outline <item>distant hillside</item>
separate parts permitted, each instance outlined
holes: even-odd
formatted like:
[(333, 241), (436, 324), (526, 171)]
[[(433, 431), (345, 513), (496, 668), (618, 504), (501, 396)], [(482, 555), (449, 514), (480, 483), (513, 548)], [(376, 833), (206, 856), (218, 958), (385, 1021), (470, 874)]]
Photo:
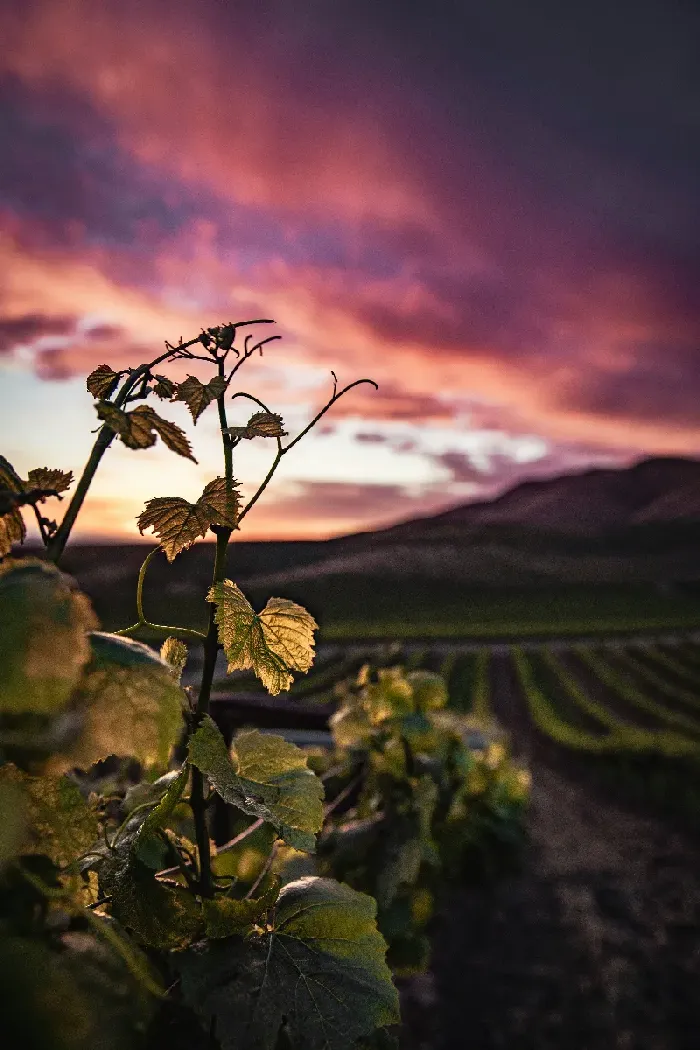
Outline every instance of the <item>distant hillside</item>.
[(649, 458), (625, 469), (600, 468), (547, 480), (525, 481), (492, 501), (466, 504), (432, 516), (404, 522), (388, 528), (327, 541), (319, 558), (272, 573), (254, 574), (249, 584), (262, 592), (292, 584), (304, 586), (333, 577), (364, 576), (387, 580), (412, 577), (478, 585), (523, 585), (547, 582), (653, 582), (700, 579), (700, 460), (672, 457)]
[(598, 536), (622, 530), (646, 520), (673, 522), (692, 520), (700, 522), (700, 460), (677, 457), (647, 458), (627, 469), (595, 468), (578, 474), (564, 475), (553, 479), (528, 481), (518, 484), (494, 500), (462, 505), (436, 515), (399, 524), (383, 531), (383, 536), (405, 537), (426, 532), (433, 536), (445, 526), (471, 529), (488, 525), (514, 525), (518, 527), (585, 536)]

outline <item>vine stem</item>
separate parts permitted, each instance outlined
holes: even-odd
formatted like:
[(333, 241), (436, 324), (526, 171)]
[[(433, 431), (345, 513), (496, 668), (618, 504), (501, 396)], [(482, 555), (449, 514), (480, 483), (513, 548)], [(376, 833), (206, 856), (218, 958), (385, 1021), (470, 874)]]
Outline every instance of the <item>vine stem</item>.
[(156, 624), (146, 619), (143, 610), (143, 591), (146, 573), (152, 557), (161, 549), (159, 545), (150, 551), (143, 562), (139, 571), (136, 600), (138, 621), (128, 627), (115, 632), (118, 636), (128, 636), (143, 628), (154, 630), (160, 633), (187, 640), (203, 641), (206, 637), (204, 633), (193, 628), (180, 627)]
[[(206, 817), (207, 802), (204, 796), (204, 777), (200, 770), (193, 766), (190, 803), (194, 818), (200, 870), (200, 892), (202, 897), (212, 897), (214, 892), (211, 865), (210, 837)], [(204, 660), (195, 716), (195, 727), (209, 712), (211, 690), (219, 647), (218, 630), (215, 618), (216, 606), (211, 602), (208, 631), (203, 643)], [(212, 582), (214, 586), (223, 581), (225, 575), (227, 546), (233, 529), (218, 526), (216, 534), (216, 550)], [(217, 403), (222, 436), (227, 487), (231, 490), (233, 482), (232, 459), (232, 446), (225, 429), (227, 425), (224, 393), (217, 398)], [(219, 374), (223, 375), (224, 361), (219, 359)]]
[(47, 553), (49, 558), (54, 564), (58, 564), (66, 545), (70, 533), (80, 511), (84, 500), (102, 457), (116, 435), (109, 427), (103, 425), (98, 434), (87, 462), (67, 510), (55, 534), (47, 546)]

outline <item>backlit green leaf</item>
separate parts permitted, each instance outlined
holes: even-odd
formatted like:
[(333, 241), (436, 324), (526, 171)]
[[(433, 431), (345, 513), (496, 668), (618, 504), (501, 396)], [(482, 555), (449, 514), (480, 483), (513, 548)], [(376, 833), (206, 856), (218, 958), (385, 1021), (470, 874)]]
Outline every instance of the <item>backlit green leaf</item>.
[(161, 648), (160, 654), (161, 660), (168, 664), (177, 682), (180, 682), (181, 676), (188, 657), (188, 653), (187, 646), (180, 640), (174, 637), (170, 637), (166, 639)]
[(282, 838), (294, 848), (310, 852), (315, 849), (315, 833), (319, 831), (323, 820), (323, 784), (308, 768), (306, 754), (299, 748), (280, 737), (255, 731), (241, 733), (236, 737), (230, 755), (221, 733), (210, 717), (206, 716), (188, 743), (190, 761), (205, 774), (213, 787), (225, 801), (250, 815), (261, 817), (275, 827)]
[(206, 485), (204, 490), (198, 501), (199, 505), (206, 508), (211, 523), (237, 529), (238, 518), (240, 507), (240, 496), (238, 492), (238, 482), (233, 482), (229, 489), (225, 478), (217, 477)]
[(292, 671), (307, 671), (313, 663), (314, 631), (318, 626), (315, 620), (304, 608), (286, 599), (270, 598), (261, 614), (256, 613), (236, 584), (227, 579), (210, 589), (206, 599), (217, 604), (215, 617), (219, 630), (219, 638), (227, 658), (229, 671), (252, 669), (272, 695), (289, 688), (293, 680)]
[(182, 702), (184, 695), (174, 679), (170, 667), (146, 646), (130, 639), (94, 631), (90, 636), (92, 657), (86, 668), (77, 692), (78, 710), (84, 718), (83, 734), (70, 750), (68, 757), (72, 764), (87, 769), (97, 761), (113, 755), (134, 757), (148, 766), (165, 766), (173, 746), (177, 743), (182, 727)]
[(200, 537), (204, 537), (212, 523), (236, 528), (239, 508), (239, 499), (236, 482), (228, 489), (225, 478), (216, 478), (206, 486), (200, 498), (193, 504), (180, 497), (157, 497), (149, 500), (137, 523), (141, 533), (152, 527), (168, 559), (171, 563), (178, 553), (189, 548)]
[(220, 939), (244, 932), (276, 903), (279, 891), (279, 882), (273, 879), (267, 890), (258, 898), (240, 900), (219, 895), (212, 899), (204, 899), (202, 903), (206, 936), (215, 939)]
[(22, 791), (25, 799), (24, 810), (27, 824), (25, 840), (22, 845), (22, 854), (45, 854), (58, 865), (66, 866), (90, 848), (97, 838), (99, 829), (96, 813), (84, 798), (75, 782), (65, 776), (47, 776), (35, 777), (21, 771), (10, 762), (0, 767), (0, 787), (13, 786)]
[(398, 996), (385, 960), (386, 945), (375, 924), (376, 902), (371, 898), (333, 881), (310, 876), (284, 886), (268, 930), (245, 938), (210, 943), (185, 954), (180, 962), (184, 1000), (202, 1015), (225, 1050), (274, 1050), (284, 1019), (293, 1045), (309, 1050), (348, 1050), (361, 1038), (379, 1028), (399, 1022)]
[(109, 398), (116, 388), (119, 380), (119, 375), (107, 364), (100, 364), (87, 378), (86, 387), (95, 399), (100, 399)]
[(169, 561), (173, 561), (177, 554), (191, 547), (197, 538), (205, 536), (211, 523), (208, 509), (199, 503), (193, 504), (180, 497), (157, 497), (148, 501), (137, 522), (139, 530), (142, 534), (147, 527), (153, 529)]
[(416, 708), (421, 711), (425, 712), (429, 710), (441, 709), (447, 704), (448, 695), (444, 677), (439, 674), (423, 670), (416, 670), (409, 673), (405, 678), (412, 689)]
[(72, 581), (53, 566), (35, 559), (25, 559), (20, 562), (0, 564), (0, 711), (46, 713), (62, 709), (67, 704), (90, 654), (88, 633), (97, 623), (88, 599), (73, 587)]
[(211, 402), (225, 392), (227, 384), (225, 378), (221, 376), (215, 376), (208, 384), (204, 384), (196, 377), (188, 375), (187, 379), (177, 386), (177, 393), (174, 400), (185, 402), (191, 413), (195, 424), (201, 414)]

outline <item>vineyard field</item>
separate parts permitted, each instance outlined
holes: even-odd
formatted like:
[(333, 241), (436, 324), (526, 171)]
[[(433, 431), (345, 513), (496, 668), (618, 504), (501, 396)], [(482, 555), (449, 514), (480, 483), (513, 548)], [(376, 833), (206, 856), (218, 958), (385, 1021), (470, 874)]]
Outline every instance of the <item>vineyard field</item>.
[[(286, 696), (285, 725), (294, 724), (298, 708), (301, 728), (324, 723), (325, 713), (333, 708), (336, 684), (356, 675), (363, 663), (382, 665), (399, 664), (444, 674), (452, 707), (489, 731), (506, 730), (515, 753), (527, 760), (535, 752), (551, 766), (574, 771), (614, 791), (619, 801), (647, 805), (684, 818), (700, 818), (700, 642), (688, 637), (677, 642), (636, 639), (605, 646), (602, 642), (559, 641), (555, 643), (485, 645), (443, 642), (431, 645), (398, 641), (391, 643), (322, 644), (310, 673), (300, 677)], [(259, 688), (249, 674), (226, 675), (224, 666), (214, 686), (217, 705), (235, 704), (237, 696), (254, 705)], [(316, 708), (317, 716), (301, 715)]]

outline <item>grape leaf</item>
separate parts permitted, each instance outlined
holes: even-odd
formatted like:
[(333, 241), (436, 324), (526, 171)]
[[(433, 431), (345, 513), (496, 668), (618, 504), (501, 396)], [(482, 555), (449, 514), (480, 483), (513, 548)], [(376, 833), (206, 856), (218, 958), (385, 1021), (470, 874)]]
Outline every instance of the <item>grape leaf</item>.
[[(22, 516), (17, 507), (12, 507), (0, 516), (0, 559), (9, 553), (14, 543), (23, 543), (26, 535), (26, 530)], [(0, 454), (0, 491), (4, 490), (9, 493), (18, 494), (23, 492), (23, 484), (21, 479), (7, 459)]]
[(176, 680), (179, 684), (188, 656), (187, 646), (181, 641), (174, 637), (168, 637), (161, 647), (160, 656), (163, 661), (169, 665)]
[(448, 701), (448, 695), (444, 678), (442, 675), (424, 670), (416, 670), (409, 673), (406, 678), (413, 691), (414, 702), (417, 710), (424, 712), (445, 707)]
[(193, 504), (180, 497), (157, 497), (148, 501), (137, 522), (139, 530), (143, 535), (144, 530), (152, 527), (166, 555), (168, 561), (172, 562), (178, 553), (191, 547), (197, 538), (205, 536), (211, 523), (211, 516), (207, 508), (199, 503)]
[(151, 804), (155, 806), (161, 801), (171, 784), (179, 775), (180, 770), (172, 770), (152, 782), (145, 781), (133, 785), (127, 789), (122, 805), (124, 812), (129, 813), (143, 805)]
[(283, 429), (283, 421), (280, 415), (264, 411), (253, 414), (245, 426), (236, 426), (225, 428), (224, 432), (232, 437), (249, 440), (258, 437), (270, 437), (279, 438), (288, 434)]
[(4, 456), (0, 455), (0, 488), (15, 493), (20, 493), (24, 490), (23, 482), (10, 463)]
[(21, 849), (22, 854), (43, 854), (61, 866), (66, 866), (91, 847), (97, 838), (99, 830), (97, 817), (94, 810), (83, 797), (76, 783), (65, 776), (56, 777), (48, 776), (35, 777), (21, 771), (10, 762), (0, 767), (0, 786), (13, 785), (24, 792), (25, 802), (24, 810), (27, 822), (26, 836)]
[[(53, 490), (60, 493), (68, 489), (73, 482), (73, 475), (72, 471), (65, 472), (58, 469), (44, 468), (37, 468), (29, 471), (27, 485), (32, 488), (48, 490)], [(41, 501), (44, 501), (45, 496)]]
[(263, 818), (276, 828), (281, 838), (294, 848), (308, 852), (315, 850), (315, 833), (320, 830), (323, 818), (323, 784), (308, 767), (306, 754), (295, 745), (278, 736), (260, 733), (256, 730), (237, 735), (229, 755), (223, 736), (211, 718), (207, 715), (189, 741), (188, 750), (190, 761), (205, 774), (212, 786), (225, 801), (250, 815)]
[(9, 768), (9, 764), (0, 768), (0, 811), (2, 818), (0, 825), (0, 875), (5, 866), (20, 854), (27, 834), (26, 817), (27, 798), (21, 787), (9, 781), (4, 771)]
[(197, 461), (193, 455), (189, 441), (183, 430), (175, 424), (158, 416), (153, 409), (148, 406), (140, 406), (135, 411), (148, 412), (151, 424), (168, 448), (179, 455), (196, 463)]
[(186, 435), (177, 425), (160, 417), (150, 406), (140, 405), (131, 412), (126, 412), (106, 401), (102, 400), (97, 403), (97, 413), (99, 418), (118, 435), (124, 444), (133, 449), (141, 449), (154, 446), (157, 432), (168, 448), (182, 456), (196, 462)]
[(92, 632), (90, 638), (92, 657), (79, 684), (76, 696), (76, 706), (84, 721), (84, 731), (68, 753), (68, 763), (86, 770), (96, 762), (112, 755), (136, 758), (147, 766), (166, 765), (172, 747), (177, 743), (182, 726), (182, 703), (184, 695), (174, 679), (170, 668), (147, 646), (133, 640), (100, 632)]
[(142, 944), (165, 951), (181, 950), (198, 939), (203, 934), (203, 921), (200, 902), (186, 889), (176, 883), (158, 881), (152, 869), (143, 864), (130, 848), (130, 843), (125, 842), (116, 847), (100, 868), (100, 892), (111, 897), (110, 912)]
[(106, 364), (101, 364), (87, 378), (86, 387), (95, 399), (100, 400), (105, 398), (109, 398), (116, 388), (119, 380), (119, 374), (113, 371), (110, 366)]
[(157, 497), (148, 501), (138, 520), (138, 526), (141, 533), (146, 529), (152, 527), (169, 561), (173, 561), (177, 554), (190, 547), (200, 537), (204, 537), (210, 526), (216, 524), (236, 529), (240, 504), (236, 481), (228, 490), (225, 478), (217, 478), (208, 483), (195, 505), (180, 497)]
[(307, 671), (313, 662), (314, 631), (318, 626), (315, 620), (304, 608), (286, 599), (270, 598), (261, 614), (256, 613), (237, 585), (228, 579), (213, 586), (208, 593), (207, 600), (217, 604), (215, 617), (219, 630), (219, 638), (228, 660), (228, 671), (252, 669), (272, 695), (289, 688), (293, 680), (292, 671)]
[(17, 508), (14, 508), (0, 516), (0, 558), (4, 557), (11, 552), (12, 546), (16, 543), (23, 543), (26, 536), (26, 528), (21, 514)]
[[(167, 788), (155, 807), (148, 814), (137, 829), (132, 841), (134, 851), (139, 860), (150, 866), (147, 859), (150, 843), (157, 831), (164, 827), (179, 803), (187, 784), (189, 776), (189, 768), (186, 762), (174, 778), (167, 784)], [(160, 863), (156, 863), (156, 869), (161, 867)]]
[(20, 562), (0, 564), (0, 577), (0, 710), (15, 713), (25, 712), (44, 713), (60, 710), (66, 706), (90, 655), (90, 644), (87, 632), (96, 626), (97, 622), (87, 597), (74, 589), (71, 581), (53, 566), (35, 559), (25, 559)]
[(292, 1044), (308, 1050), (349, 1050), (361, 1037), (399, 1021), (398, 996), (385, 960), (386, 944), (376, 928), (376, 901), (342, 884), (316, 877), (307, 877), (286, 885), (281, 891), (274, 916), (265, 932), (198, 946), (179, 958), (184, 999), (212, 1026), (223, 1050), (274, 1050), (285, 1018)]
[[(144, 995), (142, 986), (129, 969), (122, 955), (117, 953), (105, 937), (115, 938), (112, 924), (97, 918), (94, 924), (105, 932), (100, 935), (74, 930), (60, 934), (60, 927), (42, 936), (16, 936), (4, 931), (0, 946), (0, 1006), (4, 1050), (120, 1050), (139, 1045), (158, 1001), (154, 996)], [(134, 946), (121, 937), (125, 954), (134, 970), (137, 965), (144, 974), (149, 973), (150, 964)], [(151, 988), (156, 989), (154, 977), (149, 974)]]
[(279, 891), (279, 881), (273, 878), (268, 888), (260, 897), (249, 899), (236, 899), (219, 895), (211, 899), (202, 899), (206, 935), (211, 938), (220, 939), (245, 932), (254, 921), (258, 919), (276, 903)]
[(155, 394), (160, 398), (164, 400), (172, 400), (178, 385), (171, 380), (163, 375), (156, 374), (154, 377), (157, 382), (153, 388)]
[(97, 405), (97, 416), (111, 429), (119, 436), (124, 444), (133, 449), (148, 448), (155, 444), (156, 438), (152, 428), (144, 420), (142, 409), (147, 406), (142, 406), (130, 413), (126, 412), (107, 401), (100, 400)]
[(198, 418), (211, 402), (225, 392), (227, 385), (225, 378), (217, 375), (207, 384), (202, 384), (198, 378), (188, 375), (187, 379), (176, 387), (177, 393), (174, 400), (185, 402), (191, 413), (195, 424)]
[(206, 485), (198, 503), (207, 508), (210, 516), (211, 523), (231, 528), (237, 528), (240, 509), (240, 496), (238, 492), (238, 483), (234, 481), (229, 489), (225, 478), (217, 477)]

